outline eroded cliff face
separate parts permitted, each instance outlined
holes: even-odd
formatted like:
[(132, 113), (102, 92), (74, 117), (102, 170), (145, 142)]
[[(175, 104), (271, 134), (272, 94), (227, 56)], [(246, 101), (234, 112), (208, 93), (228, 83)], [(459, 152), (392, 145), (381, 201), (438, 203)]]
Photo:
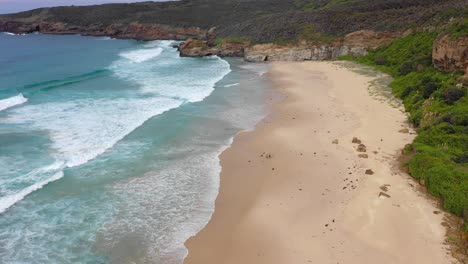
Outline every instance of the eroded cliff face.
[(214, 43), (210, 45), (210, 41), (204, 41), (197, 39), (193, 39), (188, 39), (179, 46), (179, 52), (182, 57), (199, 57), (215, 55), (222, 57), (244, 57), (245, 53), (244, 52), (245, 48), (250, 44), (246, 42), (239, 42), (229, 41), (218, 45), (214, 45)]
[(443, 35), (436, 40), (433, 46), (433, 50), (432, 55), (434, 65), (439, 69), (443, 71), (449, 72), (456, 71), (465, 71), (468, 66), (468, 37), (464, 36), (455, 39), (450, 35)]
[(313, 60), (317, 61), (324, 60), (331, 60), (343, 55), (362, 56), (366, 55), (368, 53), (366, 48), (360, 47), (341, 46), (337, 44), (323, 45), (309, 45), (287, 46), (280, 46), (272, 44), (260, 44), (247, 48), (245, 51), (245, 60), (251, 62), (274, 61), (296, 61)]
[(0, 31), (12, 32), (17, 34), (26, 33), (38, 32), (46, 34), (77, 34), (95, 36), (108, 36), (116, 38), (128, 39), (147, 40), (169, 39), (172, 40), (185, 40), (189, 38), (205, 38), (208, 31), (197, 27), (175, 27), (159, 24), (145, 24), (141, 23), (119, 24), (121, 23), (106, 25), (98, 24), (90, 25), (85, 27), (73, 25), (61, 22), (48, 22), (42, 21), (40, 22), (0, 22)]
[(365, 30), (361, 30), (347, 35), (341, 39), (330, 44), (310, 44), (304, 43), (294, 46), (280, 46), (272, 44), (265, 44), (255, 45), (246, 49), (245, 52), (245, 60), (254, 62), (265, 61), (291, 61), (314, 60), (330, 60), (335, 59), (340, 56), (350, 55), (353, 56), (363, 56), (368, 54), (368, 50), (376, 48), (389, 43), (399, 36), (399, 33), (387, 32), (380, 32)]
[(432, 57), (434, 66), (440, 70), (447, 72), (460, 71), (466, 74), (460, 78), (460, 81), (466, 85), (468, 85), (468, 37), (464, 36), (456, 38), (450, 35), (443, 35), (437, 38), (433, 46)]
[(272, 44), (258, 44), (250, 46), (248, 42), (225, 42), (217, 47), (208, 41), (190, 39), (181, 45), (179, 49), (182, 56), (197, 57), (211, 55), (238, 57), (244, 57), (245, 60), (251, 62), (276, 61), (292, 61), (315, 60), (331, 60), (343, 55), (362, 56), (367, 54), (369, 49), (373, 49), (389, 43), (399, 36), (399, 33), (385, 32), (380, 32), (364, 30), (351, 33), (339, 40), (329, 44), (312, 44), (304, 42), (300, 44), (284, 46)]

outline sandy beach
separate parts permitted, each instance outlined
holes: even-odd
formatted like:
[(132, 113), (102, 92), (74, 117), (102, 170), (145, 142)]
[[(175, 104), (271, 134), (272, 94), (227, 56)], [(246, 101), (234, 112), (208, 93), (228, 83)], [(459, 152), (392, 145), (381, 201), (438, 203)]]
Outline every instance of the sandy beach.
[(356, 73), (339, 63), (327, 62), (273, 63), (269, 74), (277, 91), (285, 96), (284, 100), (273, 106), (272, 113), (259, 124), (254, 131), (241, 133), (234, 140), (232, 146), (221, 154), (221, 184), (214, 213), (209, 224), (185, 243), (190, 253), (185, 260), (185, 264), (318, 263), (453, 263), (444, 244), (445, 230), (441, 223), (444, 214), (433, 214), (437, 207), (419, 192), (410, 176), (397, 169), (397, 157), (404, 145), (412, 141), (414, 134), (406, 122), (406, 117), (401, 108), (395, 107), (378, 97), (368, 86), (376, 77)]

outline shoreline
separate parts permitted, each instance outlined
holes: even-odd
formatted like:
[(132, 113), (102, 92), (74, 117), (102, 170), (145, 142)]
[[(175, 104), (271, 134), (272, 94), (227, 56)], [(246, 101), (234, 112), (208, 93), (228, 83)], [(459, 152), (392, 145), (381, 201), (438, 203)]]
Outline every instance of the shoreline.
[[(272, 64), (272, 69), (268, 74), (275, 86), (274, 90), (284, 96), (284, 100), (274, 103), (270, 113), (251, 131), (238, 133), (230, 146), (220, 155), (221, 171), (221, 182), (214, 212), (208, 224), (196, 235), (185, 242), (188, 253), (183, 263), (306, 263), (310, 262), (329, 263), (406, 263), (410, 261), (418, 263), (450, 263), (452, 259), (447, 256), (447, 249), (443, 244), (446, 230), (441, 226), (442, 216), (434, 214), (436, 206), (409, 187), (410, 176), (395, 170), (396, 155), (405, 144), (411, 142), (415, 135), (400, 133), (400, 129), (409, 129), (405, 115), (398, 109), (378, 100), (368, 92), (368, 86), (376, 77), (364, 76), (333, 62), (285, 62)], [(353, 137), (358, 137), (365, 146), (365, 152), (356, 151), (358, 144), (352, 143)]]

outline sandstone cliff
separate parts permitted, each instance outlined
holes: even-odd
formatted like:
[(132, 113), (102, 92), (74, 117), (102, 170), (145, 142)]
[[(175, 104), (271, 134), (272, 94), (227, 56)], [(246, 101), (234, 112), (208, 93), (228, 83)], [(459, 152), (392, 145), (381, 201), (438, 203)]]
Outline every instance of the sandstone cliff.
[(353, 56), (363, 56), (367, 54), (369, 49), (374, 49), (378, 47), (389, 43), (399, 36), (399, 33), (389, 32), (380, 32), (365, 30), (360, 30), (362, 31), (352, 32), (339, 40), (329, 44), (313, 44), (303, 43), (293, 46), (282, 46), (271, 44), (261, 44), (250, 47), (245, 50), (245, 59), (252, 62), (269, 61), (291, 61), (314, 60), (330, 60), (335, 59), (340, 56), (350, 55)]
[(190, 38), (206, 38), (207, 30), (196, 27), (176, 27), (160, 24), (153, 24), (133, 23), (125, 24), (119, 23), (107, 25), (96, 24), (84, 27), (62, 22), (50, 22), (42, 21), (40, 22), (10, 22), (0, 23), (0, 32), (2, 31), (16, 33), (27, 33), (38, 32), (46, 34), (77, 34), (95, 36), (109, 36), (115, 38), (127, 39), (148, 40), (168, 39), (173, 40), (184, 40)]
[(439, 69), (443, 71), (449, 72), (454, 71), (465, 71), (468, 66), (468, 37), (464, 36), (454, 39), (449, 35), (443, 35), (436, 40), (434, 44), (433, 49), (432, 56), (434, 65)]
[(447, 34), (441, 36), (437, 38), (433, 46), (432, 57), (434, 66), (440, 70), (447, 72), (460, 71), (466, 73), (460, 80), (466, 85), (468, 85), (468, 36), (462, 36), (457, 38)]
[(246, 42), (239, 42), (229, 41), (222, 43), (218, 45), (212, 44), (210, 45), (208, 41), (204, 41), (197, 39), (188, 39), (179, 46), (180, 55), (183, 57), (199, 57), (215, 55), (222, 57), (244, 57), (244, 50), (249, 44)]

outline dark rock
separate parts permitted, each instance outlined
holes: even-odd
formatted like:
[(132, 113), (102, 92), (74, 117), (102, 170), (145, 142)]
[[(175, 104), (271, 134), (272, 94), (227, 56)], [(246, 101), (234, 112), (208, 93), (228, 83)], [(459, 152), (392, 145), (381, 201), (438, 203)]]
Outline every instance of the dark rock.
[(390, 198), (391, 196), (384, 192), (380, 192), (379, 195), (379, 197), (384, 196), (382, 197)]
[(366, 146), (363, 144), (359, 144), (357, 148), (357, 151), (360, 152), (366, 152)]

